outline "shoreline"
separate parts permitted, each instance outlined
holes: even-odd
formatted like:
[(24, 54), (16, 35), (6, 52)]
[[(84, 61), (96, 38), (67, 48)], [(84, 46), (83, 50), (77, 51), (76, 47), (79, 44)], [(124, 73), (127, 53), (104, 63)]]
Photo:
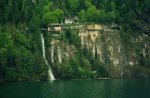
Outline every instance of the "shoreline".
[(22, 81), (18, 80), (11, 80), (13, 81), (9, 80), (2, 80), (1, 78), (0, 83), (5, 82), (39, 82), (46, 81), (44, 82), (49, 81), (61, 81), (68, 80), (66, 81), (71, 80), (105, 80), (118, 79), (126, 79), (124, 80), (129, 79), (150, 79), (150, 78), (109, 78), (105, 77), (107, 78), (94, 78), (80, 79), (63, 79), (49, 80), (20, 80)]

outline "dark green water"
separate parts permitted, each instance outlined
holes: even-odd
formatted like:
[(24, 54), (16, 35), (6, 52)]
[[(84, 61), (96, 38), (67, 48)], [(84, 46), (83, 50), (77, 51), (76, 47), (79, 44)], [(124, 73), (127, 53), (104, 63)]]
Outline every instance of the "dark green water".
[(115, 79), (113, 80), (72, 80), (64, 81), (44, 82), (12, 82), (0, 83), (0, 98), (150, 98), (150, 79)]

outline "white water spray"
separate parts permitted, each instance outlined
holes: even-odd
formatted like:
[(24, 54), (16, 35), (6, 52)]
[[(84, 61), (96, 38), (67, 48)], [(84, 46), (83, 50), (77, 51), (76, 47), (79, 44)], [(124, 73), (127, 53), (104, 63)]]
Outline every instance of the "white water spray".
[(48, 73), (50, 80), (55, 80), (55, 78), (52, 72), (50, 65), (49, 65), (47, 59), (46, 61), (45, 52), (45, 46), (44, 41), (43, 34), (41, 34), (42, 47), (43, 58), (44, 58), (46, 64), (50, 66), (49, 67)]

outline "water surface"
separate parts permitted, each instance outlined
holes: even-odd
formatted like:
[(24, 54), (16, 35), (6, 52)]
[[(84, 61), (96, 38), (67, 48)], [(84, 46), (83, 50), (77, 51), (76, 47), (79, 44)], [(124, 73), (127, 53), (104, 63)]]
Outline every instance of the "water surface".
[(63, 81), (43, 82), (6, 82), (4, 83), (0, 82), (0, 98), (150, 98), (150, 79), (112, 79), (108, 80), (69, 80)]

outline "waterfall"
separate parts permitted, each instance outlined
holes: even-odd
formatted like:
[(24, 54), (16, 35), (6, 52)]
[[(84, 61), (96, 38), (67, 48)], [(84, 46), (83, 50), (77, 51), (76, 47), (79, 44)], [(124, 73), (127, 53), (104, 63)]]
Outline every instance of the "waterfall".
[(59, 63), (62, 63), (62, 56), (61, 51), (59, 45), (58, 48), (58, 59)]
[(44, 41), (43, 34), (41, 34), (42, 47), (43, 58), (44, 58), (46, 64), (50, 66), (49, 67), (48, 73), (50, 80), (55, 80), (55, 78), (52, 72), (50, 65), (49, 65), (47, 59), (46, 61), (45, 50), (45, 46)]

